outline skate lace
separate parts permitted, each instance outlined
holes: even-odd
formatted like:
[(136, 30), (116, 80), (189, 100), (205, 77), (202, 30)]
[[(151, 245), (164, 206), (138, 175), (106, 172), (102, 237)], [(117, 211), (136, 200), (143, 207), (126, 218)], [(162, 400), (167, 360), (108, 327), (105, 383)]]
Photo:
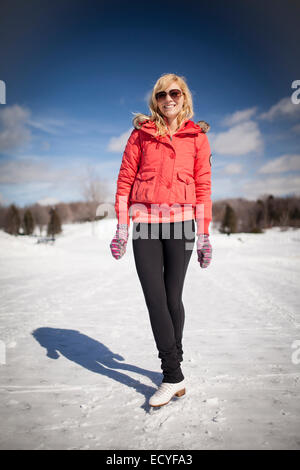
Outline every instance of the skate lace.
[(174, 389), (174, 384), (166, 383), (168, 382), (163, 382), (160, 386), (156, 393), (159, 396), (163, 395), (164, 393), (173, 391)]

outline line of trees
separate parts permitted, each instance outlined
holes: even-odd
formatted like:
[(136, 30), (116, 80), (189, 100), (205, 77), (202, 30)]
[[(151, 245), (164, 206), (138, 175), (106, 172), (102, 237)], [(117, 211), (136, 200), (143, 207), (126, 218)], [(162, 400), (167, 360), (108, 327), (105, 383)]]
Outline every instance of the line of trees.
[[(274, 226), (300, 228), (300, 197), (295, 196), (283, 198), (270, 195), (265, 195), (254, 201), (240, 198), (221, 200), (213, 203), (213, 224), (218, 227), (219, 231), (227, 234), (240, 232), (257, 233), (262, 233), (264, 229), (270, 228)], [(67, 223), (80, 223), (102, 219), (106, 216), (96, 216), (98, 201), (60, 203), (53, 206), (43, 206), (36, 203), (21, 209), (14, 204), (8, 207), (0, 206), (0, 228), (12, 234), (32, 234), (37, 227), (42, 235), (42, 230), (47, 229), (47, 235), (53, 235), (61, 232), (61, 225)]]
[(99, 178), (93, 167), (87, 165), (80, 181), (82, 195), (85, 200), (76, 202), (41, 205), (37, 203), (21, 208), (12, 203), (9, 207), (2, 206), (0, 201), (0, 228), (11, 234), (18, 235), (30, 235), (34, 233), (37, 227), (41, 235), (45, 228), (47, 235), (54, 235), (62, 232), (62, 224), (79, 222), (94, 221), (101, 219), (106, 216), (110, 216), (106, 211), (104, 216), (96, 216), (97, 208), (104, 199), (108, 192), (107, 183)]
[(54, 235), (62, 232), (62, 224), (67, 223), (71, 223), (93, 221), (102, 219), (105, 216), (95, 216), (98, 203), (92, 202), (80, 202), (62, 203), (56, 204), (55, 206), (49, 205), (41, 205), (37, 203), (23, 208), (19, 207), (15, 204), (6, 207), (0, 205), (0, 228), (8, 233), (16, 235), (32, 235), (38, 228), (40, 235), (46, 230), (47, 235)]
[(53, 236), (62, 232), (60, 216), (54, 206), (45, 210), (33, 212), (30, 208), (20, 209), (14, 204), (12, 204), (6, 208), (0, 207), (0, 212), (1, 228), (6, 232), (12, 235), (31, 235), (35, 232), (36, 225), (39, 225), (41, 234), (43, 226), (47, 226), (47, 236)]
[(283, 229), (289, 227), (300, 228), (300, 197), (292, 196), (283, 198), (270, 195), (264, 195), (255, 201), (250, 201), (246, 199), (240, 198), (217, 201), (213, 204), (213, 223), (218, 225), (220, 232), (229, 234), (242, 232), (255, 233), (263, 233), (263, 230), (277, 226)]

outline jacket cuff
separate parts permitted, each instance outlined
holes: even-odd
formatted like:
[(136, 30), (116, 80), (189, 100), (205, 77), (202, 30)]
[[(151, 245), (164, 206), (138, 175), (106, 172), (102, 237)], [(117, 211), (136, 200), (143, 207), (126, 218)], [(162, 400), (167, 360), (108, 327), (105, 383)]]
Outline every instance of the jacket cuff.
[(117, 218), (119, 226), (120, 225), (127, 225), (129, 229), (130, 224), (130, 220), (128, 211), (126, 212), (121, 212), (119, 213)]
[(196, 220), (197, 230), (196, 235), (198, 236), (202, 234), (206, 234), (209, 235), (209, 225), (211, 221), (211, 219), (207, 218), (201, 219)]

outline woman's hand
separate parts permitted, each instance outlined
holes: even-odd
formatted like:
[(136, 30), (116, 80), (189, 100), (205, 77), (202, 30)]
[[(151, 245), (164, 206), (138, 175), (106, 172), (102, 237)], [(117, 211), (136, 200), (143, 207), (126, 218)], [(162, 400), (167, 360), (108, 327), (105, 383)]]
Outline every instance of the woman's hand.
[(211, 261), (212, 255), (212, 247), (209, 240), (209, 236), (206, 234), (200, 234), (198, 235), (197, 244), (197, 250), (198, 260), (202, 269), (208, 267)]
[(124, 224), (117, 224), (117, 228), (116, 233), (110, 244), (110, 246), (111, 252), (113, 257), (118, 260), (119, 259), (124, 255), (126, 251), (126, 247), (128, 239), (129, 234), (128, 225)]

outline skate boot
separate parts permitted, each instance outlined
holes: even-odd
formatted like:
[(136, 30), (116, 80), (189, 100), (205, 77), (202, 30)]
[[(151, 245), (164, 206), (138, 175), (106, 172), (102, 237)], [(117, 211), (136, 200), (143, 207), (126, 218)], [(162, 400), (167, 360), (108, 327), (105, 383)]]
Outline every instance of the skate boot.
[(157, 391), (151, 397), (149, 401), (150, 406), (156, 407), (164, 405), (168, 403), (172, 398), (175, 394), (178, 398), (185, 394), (185, 382), (184, 380), (178, 383), (174, 383), (162, 382)]

